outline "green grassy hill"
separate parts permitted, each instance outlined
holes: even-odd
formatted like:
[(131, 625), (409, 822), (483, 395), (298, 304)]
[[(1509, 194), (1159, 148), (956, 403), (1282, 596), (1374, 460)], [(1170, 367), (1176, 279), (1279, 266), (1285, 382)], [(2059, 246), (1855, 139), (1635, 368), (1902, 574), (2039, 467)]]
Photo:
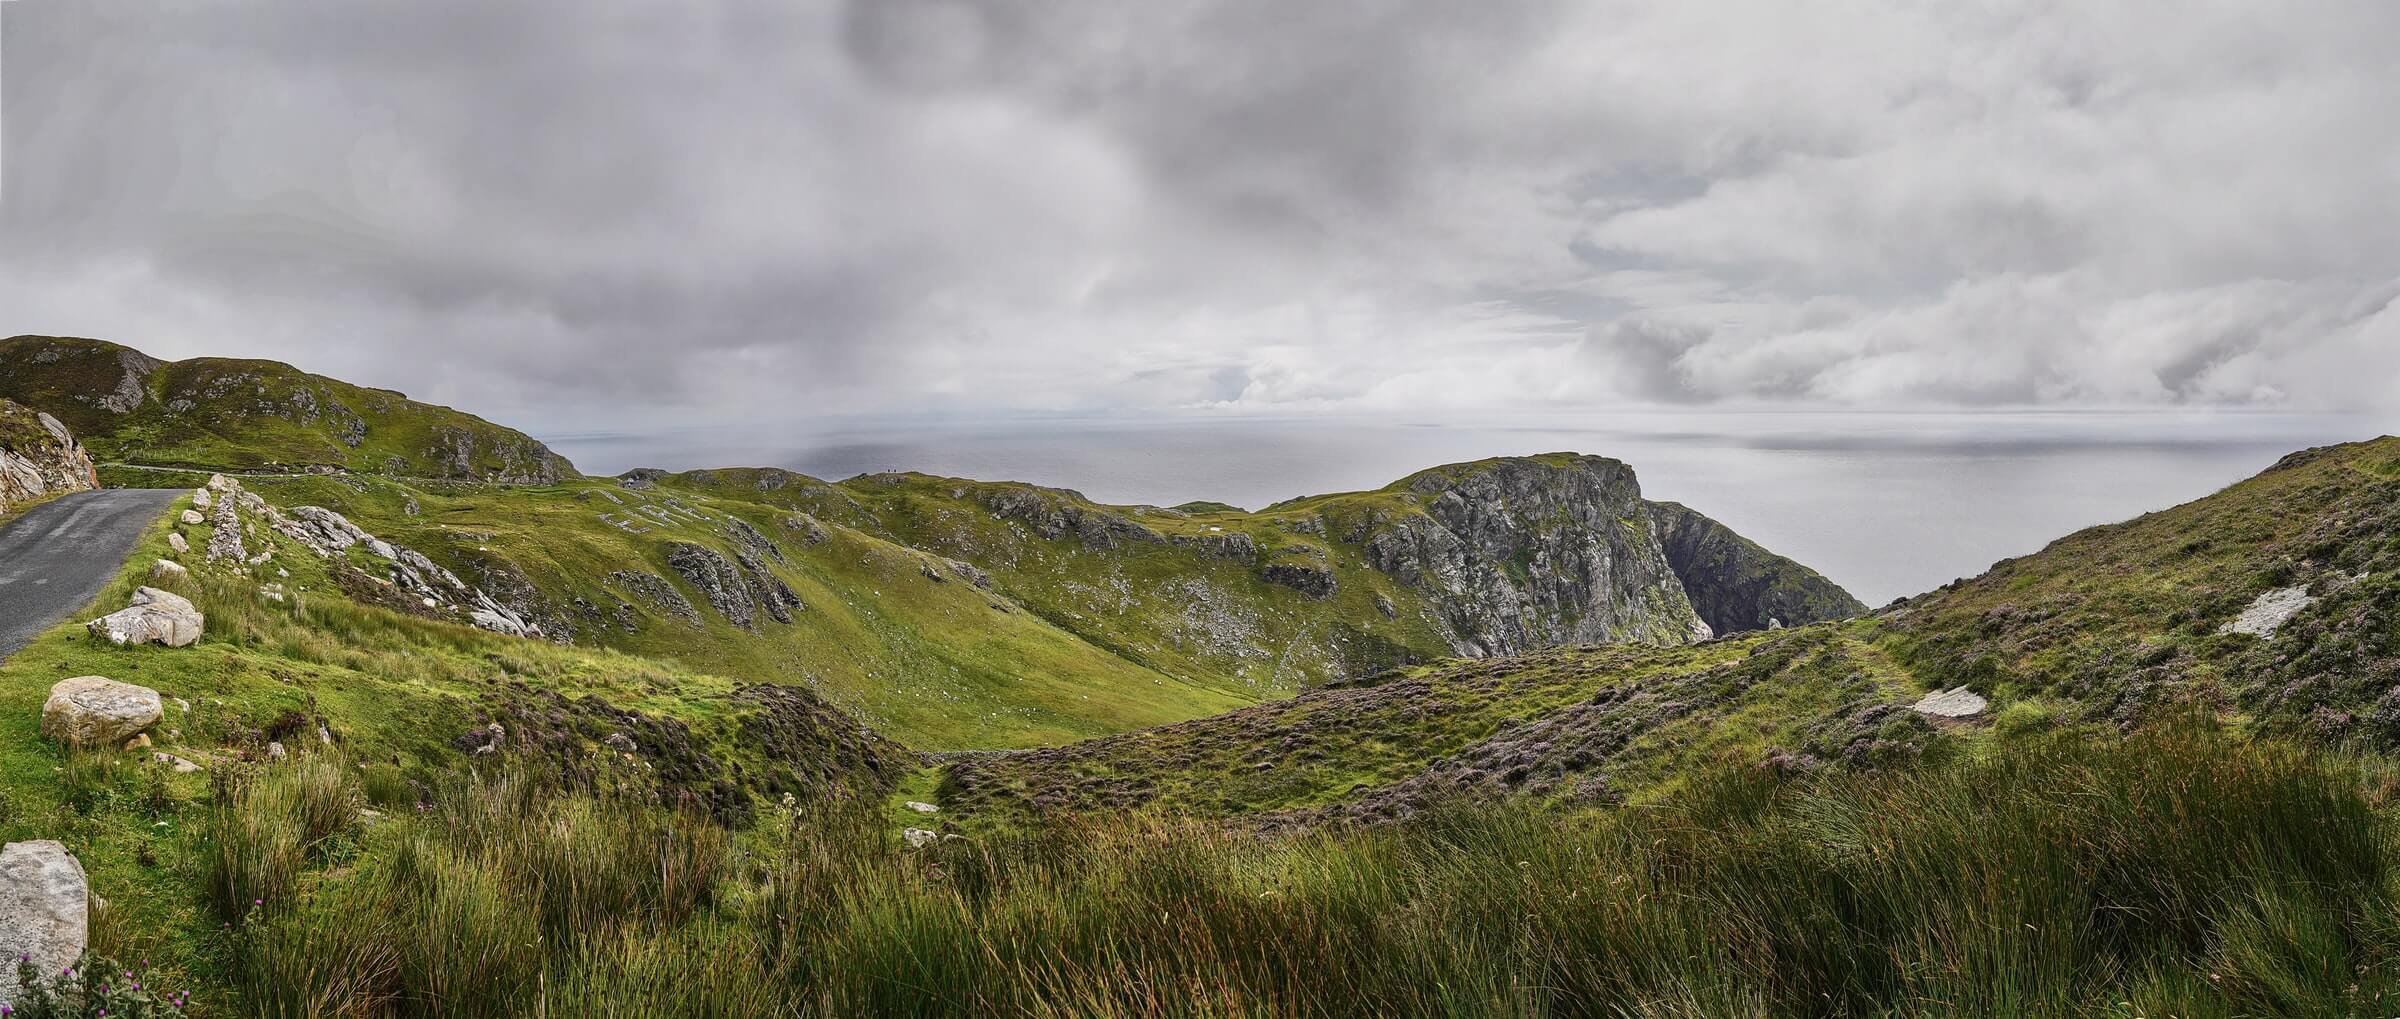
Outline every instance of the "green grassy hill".
[[(0, 341), (0, 395), (54, 410), (85, 438), (111, 484), (194, 485), (222, 469), (281, 507), (323, 506), (464, 576), (552, 639), (671, 660), (701, 671), (808, 683), (867, 722), (916, 745), (956, 749), (1050, 745), (1189, 718), (1455, 655), (1508, 655), (1560, 644), (1630, 641), (1677, 645), (1716, 632), (1852, 615), (1858, 606), (1820, 576), (1717, 528), (1704, 556), (1667, 546), (1629, 466), (1575, 453), (1435, 467), (1376, 491), (1299, 499), (1255, 513), (1208, 502), (1173, 508), (1098, 505), (1072, 491), (910, 474), (877, 474), (831, 483), (771, 468), (632, 473), (621, 479), (585, 479), (534, 439), (471, 416), (266, 362), (205, 358), (170, 363), (100, 340), (25, 336)], [(706, 591), (718, 577), (770, 585), (763, 599)]]
[(1752, 606), (1732, 629), (1764, 629), (1770, 609), (1795, 624), (1856, 614), (1858, 603), (1820, 576), (1717, 527), (1749, 576), (1691, 559), (1688, 583), (1657, 539), (1630, 467), (1604, 458), (1555, 454), (1445, 466), (1412, 475), (1380, 490), (1295, 499), (1254, 513), (1211, 502), (1173, 508), (1102, 505), (1066, 490), (907, 473), (875, 474), (833, 483), (773, 468), (631, 473), (628, 480), (660, 491), (760, 503), (973, 564), (991, 575), (995, 589), (1063, 629), (1130, 662), (1176, 677), (1229, 677), (1255, 699), (1464, 654), (1510, 653), (1560, 643), (1626, 641), (1677, 644), (1692, 640), (1698, 621), (1692, 602)]
[[(2191, 504), (2071, 535), (2039, 553), (1864, 617), (1674, 649), (1632, 645), (1547, 651), (1521, 657), (1427, 665), (1214, 717), (1041, 751), (953, 756), (945, 762), (944, 800), (1007, 823), (1037, 814), (1146, 808), (1285, 824), (1336, 818), (1402, 818), (1457, 797), (1522, 796), (1557, 804), (1651, 802), (1713, 766), (1827, 769), (1980, 748), (1994, 729), (2090, 726), (2115, 731), (2200, 708), (2245, 731), (2379, 753), (2400, 744), (2400, 438), (2295, 453), (2266, 473)], [(1990, 710), (1966, 725), (1920, 716), (1907, 707), (1927, 693), (1964, 684), (1991, 701)], [(2279, 605), (2292, 610), (2267, 631), (2260, 608)]]
[(66, 423), (102, 460), (238, 471), (297, 471), (328, 468), (367, 473), (449, 479), (547, 483), (575, 475), (572, 465), (528, 436), (456, 410), (411, 401), (400, 393), (351, 385), (272, 361), (217, 358), (165, 362), (130, 348), (98, 340), (41, 336), (18, 336), (0, 341), (0, 395), (51, 413)]
[[(538, 624), (550, 639), (672, 662), (695, 671), (810, 687), (874, 727), (921, 746), (1021, 746), (1053, 743), (1222, 711), (1261, 695), (1211, 675), (1188, 679), (1151, 670), (1077, 637), (985, 586), (974, 569), (837, 524), (808, 523), (756, 503), (624, 486), (604, 478), (551, 487), (429, 484), (350, 476), (248, 479), (246, 487), (279, 506), (325, 506), (387, 541), (418, 550)], [(731, 567), (746, 559), (797, 599), (778, 620), (746, 590), (728, 592), (720, 605), (674, 563), (697, 548)]]

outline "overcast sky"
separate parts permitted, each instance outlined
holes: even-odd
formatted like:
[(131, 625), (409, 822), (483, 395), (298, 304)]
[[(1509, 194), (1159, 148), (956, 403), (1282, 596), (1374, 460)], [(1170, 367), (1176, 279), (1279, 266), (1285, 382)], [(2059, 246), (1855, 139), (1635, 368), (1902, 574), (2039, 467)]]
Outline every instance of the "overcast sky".
[(1781, 401), (1812, 406), (2171, 405), (2394, 410), (2400, 395), (2400, 5), (2386, 0), (2040, 2), (1712, 0), (1333, 3), (1322, 0), (863, 0), (857, 4), (611, 0), (17, 0), (0, 4), (6, 174), (0, 205), (0, 332), (96, 334), (167, 356), (259, 355), (544, 427), (670, 420), (757, 421), (817, 413), (1012, 410), (1445, 411)]

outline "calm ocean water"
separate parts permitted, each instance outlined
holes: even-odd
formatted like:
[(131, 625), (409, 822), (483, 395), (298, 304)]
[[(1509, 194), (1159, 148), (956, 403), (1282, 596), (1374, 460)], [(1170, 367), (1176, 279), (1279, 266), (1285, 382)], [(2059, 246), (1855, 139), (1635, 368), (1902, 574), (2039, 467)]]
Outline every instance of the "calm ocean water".
[(2400, 420), (2246, 413), (2075, 412), (1885, 413), (1691, 412), (1441, 423), (1300, 418), (1017, 419), (982, 421), (859, 421), (631, 435), (567, 435), (551, 443), (589, 473), (614, 473), (634, 467), (780, 466), (831, 479), (893, 469), (1074, 488), (1102, 502), (1168, 505), (1205, 498), (1255, 508), (1300, 495), (1378, 487), (1423, 467), (1490, 456), (1568, 450), (1612, 456), (1634, 465), (1648, 498), (1682, 501), (1823, 572), (1872, 605), (1980, 572), (1997, 559), (2032, 552), (2064, 533), (2194, 499), (2256, 472), (2290, 450), (2400, 431)]

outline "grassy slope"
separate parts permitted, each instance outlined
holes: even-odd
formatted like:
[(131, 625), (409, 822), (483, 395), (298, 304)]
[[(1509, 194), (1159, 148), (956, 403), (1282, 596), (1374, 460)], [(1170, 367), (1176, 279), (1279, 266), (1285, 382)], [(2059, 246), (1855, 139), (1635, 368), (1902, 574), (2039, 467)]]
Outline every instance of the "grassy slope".
[[(695, 800), (732, 818), (787, 791), (877, 800), (912, 767), (907, 752), (822, 711), (772, 712), (734, 694), (741, 681), (653, 659), (502, 636), (359, 604), (335, 592), (329, 563), (262, 531), (250, 536), (253, 550), (271, 542), (278, 553), (255, 581), (210, 568), (167, 586), (189, 596), (208, 618), (205, 637), (191, 648), (116, 647), (91, 637), (71, 619), (0, 663), (0, 841), (55, 837), (67, 843), (90, 874), (95, 891), (113, 903), (102, 936), (155, 958), (171, 973), (206, 969), (217, 944), (193, 892), (193, 860), (206, 848), (199, 822), (213, 782), (254, 770), (273, 739), (301, 754), (320, 753), (317, 725), (324, 724), (345, 756), (386, 789), (439, 782), (469, 759), (452, 740), (489, 719), (505, 719), (514, 740), (536, 741), (545, 760), (610, 760), (600, 741), (614, 731), (635, 736), (643, 781), (671, 800)], [(78, 675), (99, 675), (152, 687), (168, 698), (156, 748), (205, 764), (206, 772), (182, 776), (148, 762), (145, 754), (69, 754), (40, 735), (41, 704), (53, 682)], [(79, 620), (122, 604), (156, 558), (167, 557), (171, 515), (147, 534), (122, 573)], [(782, 740), (764, 744), (753, 725), (780, 719)], [(284, 585), (286, 602), (259, 597), (261, 581)], [(184, 528), (194, 546), (206, 545), (206, 527)]]
[[(296, 469), (318, 465), (401, 476), (534, 478), (573, 475), (572, 466), (529, 437), (457, 410), (408, 400), (400, 393), (357, 386), (270, 361), (210, 358), (161, 363), (113, 343), (75, 338), (23, 336), (0, 340), (0, 393), (60, 417), (99, 459), (238, 470)], [(130, 372), (138, 405), (115, 412), (99, 402), (125, 385)]]
[[(1871, 617), (1669, 650), (1631, 646), (1553, 651), (1517, 659), (1420, 666), (1365, 688), (1323, 691), (1222, 716), (1035, 753), (963, 756), (947, 764), (946, 802), (1002, 820), (1058, 809), (1151, 807), (1212, 815), (1399, 816), (1438, 801), (1442, 792), (1641, 802), (1670, 790), (1695, 767), (1725, 763), (1813, 768), (1827, 762), (1915, 756), (1936, 742), (1983, 739), (1978, 726), (1933, 729), (1900, 707), (1928, 691), (1965, 683), (1989, 697), (2000, 725), (2137, 724), (2196, 701), (2247, 727), (2381, 750), (2400, 742), (2400, 586), (2400, 438), (2299, 453), (2277, 468), (2202, 501), (2065, 537), (2040, 553)], [(2269, 638), (2222, 632), (2222, 626), (2265, 590), (2302, 584), (2323, 597)]]
[[(2370, 724), (2379, 700), (2400, 678), (2400, 439), (2388, 438), (2297, 453), (2268, 471), (2203, 500), (2062, 538), (2036, 555), (2000, 563), (1978, 577), (1914, 599), (1893, 615), (1895, 653), (1934, 683), (1973, 682), (2027, 697), (2053, 697), (2129, 722), (2164, 701), (2203, 696), (2283, 726), (2306, 721), (2319, 737), (2385, 739), (2400, 732)], [(2321, 599), (2269, 638), (2221, 631), (2260, 594), (2283, 587), (2304, 587)]]
[[(1227, 507), (1200, 506), (1185, 510), (1100, 505), (1071, 492), (1026, 485), (907, 474), (871, 475), (831, 484), (791, 473), (738, 470), (694, 471), (660, 480), (667, 489), (709, 493), (795, 509), (990, 569), (1001, 589), (1026, 607), (1096, 645), (1165, 674), (1226, 685), (1249, 700), (1281, 695), (1329, 679), (1451, 653), (1422, 595), (1363, 564), (1354, 545), (1317, 533), (1307, 513), (1247, 513)], [(1123, 521), (1163, 539), (1118, 538), (1103, 546), (1073, 533), (1048, 538), (1023, 518), (995, 513), (994, 503), (1014, 498), (1088, 518)], [(1333, 571), (1335, 593), (1323, 599), (1263, 579), (1264, 567), (1279, 562), (1323, 562)], [(1233, 558), (1210, 549), (1246, 537), (1257, 558)], [(1394, 609), (1389, 617), (1377, 606), (1379, 597)]]
[[(758, 681), (807, 683), (867, 723), (911, 745), (933, 747), (1042, 745), (1226, 710), (1255, 697), (1230, 683), (1175, 678), (1117, 656), (947, 572), (932, 556), (838, 525), (827, 525), (820, 545), (782, 525), (787, 515), (757, 504), (690, 493), (667, 496), (597, 479), (561, 487), (442, 486), (353, 477), (253, 479), (250, 487), (281, 505), (326, 505), (385, 538), (425, 551), (474, 579), (479, 563), (501, 559), (524, 572), (583, 643), (679, 663), (691, 669)], [(644, 607), (627, 630), (613, 607), (640, 599), (606, 580), (619, 569), (676, 577), (665, 563), (665, 543), (682, 540), (733, 553), (724, 528), (739, 518), (776, 542), (789, 564), (768, 564), (808, 606), (789, 625), (759, 618), (755, 632), (741, 631), (683, 584), (702, 621), (696, 626)], [(639, 518), (646, 533), (635, 534), (602, 520)], [(703, 519), (667, 511), (669, 497)], [(644, 506), (663, 511), (666, 520), (640, 513)]]

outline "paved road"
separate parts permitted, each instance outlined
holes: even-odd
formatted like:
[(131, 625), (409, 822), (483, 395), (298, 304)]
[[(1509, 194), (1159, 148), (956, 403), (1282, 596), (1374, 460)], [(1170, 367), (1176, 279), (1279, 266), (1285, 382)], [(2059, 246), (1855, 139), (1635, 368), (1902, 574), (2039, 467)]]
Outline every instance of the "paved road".
[(0, 658), (12, 653), (61, 619), (85, 606), (117, 573), (144, 530), (187, 489), (112, 489), (72, 494), (42, 504), (0, 527)]

